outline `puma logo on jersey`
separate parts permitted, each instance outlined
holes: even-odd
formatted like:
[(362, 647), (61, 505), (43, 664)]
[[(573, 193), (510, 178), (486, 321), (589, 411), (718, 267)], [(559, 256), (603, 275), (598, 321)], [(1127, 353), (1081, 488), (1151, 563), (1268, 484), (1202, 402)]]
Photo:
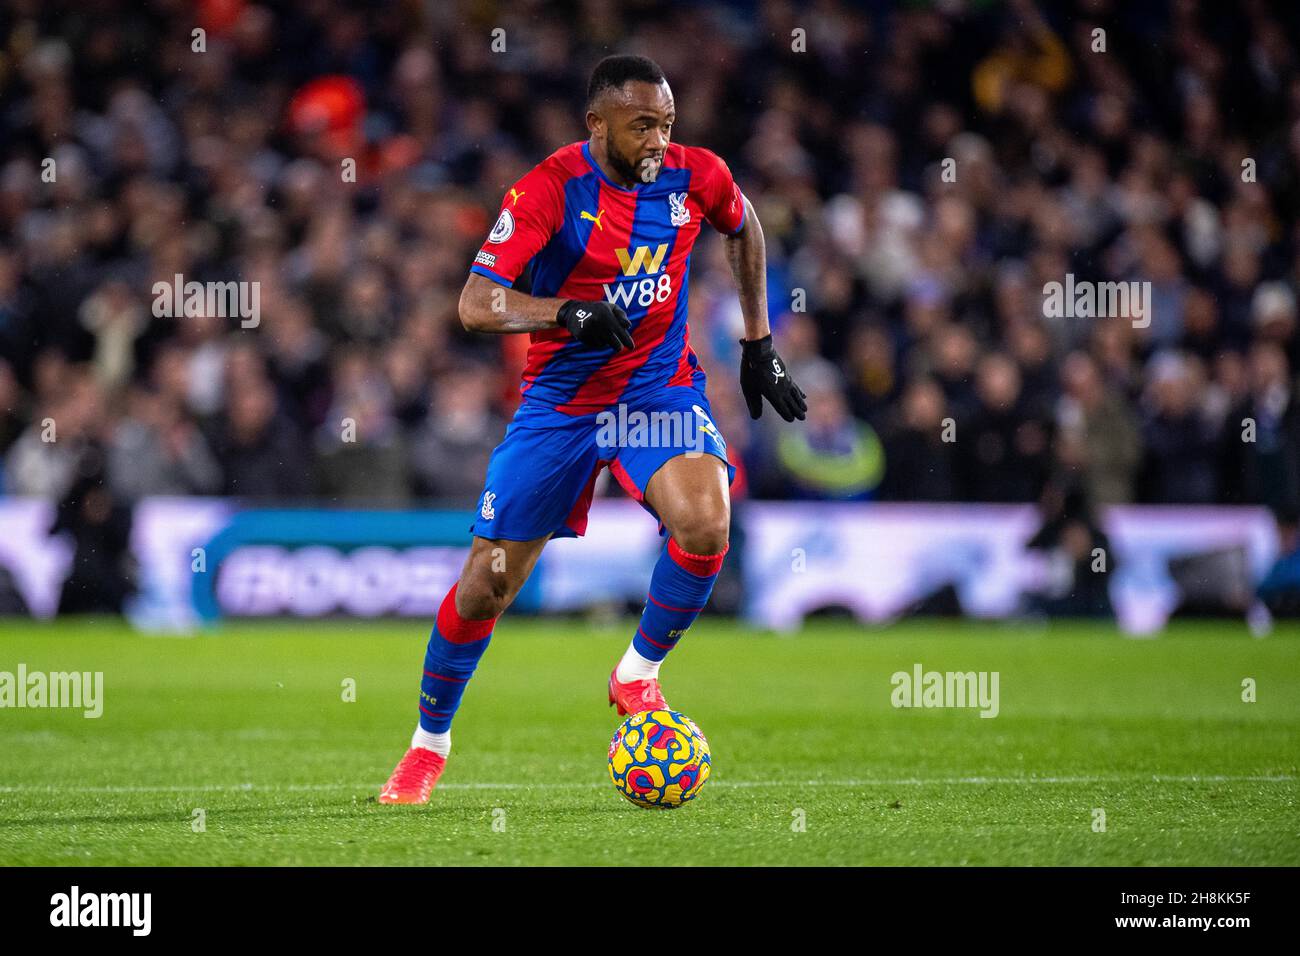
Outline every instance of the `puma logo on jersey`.
[(517, 192), (513, 187), (510, 191), (510, 195), (512, 199), (512, 205), (517, 205), (518, 200), (527, 192)]
[(602, 232), (603, 230), (603, 225), (601, 222), (601, 218), (604, 214), (606, 210), (600, 209), (597, 215), (593, 215), (585, 210), (580, 212), (580, 219), (592, 221)]

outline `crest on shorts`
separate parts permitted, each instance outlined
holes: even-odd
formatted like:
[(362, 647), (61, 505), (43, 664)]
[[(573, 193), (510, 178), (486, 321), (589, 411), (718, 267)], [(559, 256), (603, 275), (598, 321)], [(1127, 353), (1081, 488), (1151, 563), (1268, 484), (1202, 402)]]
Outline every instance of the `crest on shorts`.
[(677, 228), (690, 222), (690, 211), (685, 205), (688, 193), (684, 192), (668, 194), (671, 224)]
[(480, 512), (481, 517), (485, 521), (491, 521), (495, 516), (495, 511), (493, 506), (493, 502), (497, 494), (491, 491), (485, 491)]

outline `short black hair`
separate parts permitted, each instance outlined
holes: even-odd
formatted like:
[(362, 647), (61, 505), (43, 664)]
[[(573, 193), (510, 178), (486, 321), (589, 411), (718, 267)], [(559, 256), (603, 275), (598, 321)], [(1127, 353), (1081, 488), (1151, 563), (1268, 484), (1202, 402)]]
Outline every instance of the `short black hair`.
[(607, 89), (619, 89), (626, 83), (632, 81), (644, 82), (657, 85), (665, 81), (665, 77), (661, 68), (653, 61), (646, 57), (635, 55), (612, 55), (604, 58), (596, 66), (592, 72), (588, 87), (587, 104), (592, 104), (600, 93)]

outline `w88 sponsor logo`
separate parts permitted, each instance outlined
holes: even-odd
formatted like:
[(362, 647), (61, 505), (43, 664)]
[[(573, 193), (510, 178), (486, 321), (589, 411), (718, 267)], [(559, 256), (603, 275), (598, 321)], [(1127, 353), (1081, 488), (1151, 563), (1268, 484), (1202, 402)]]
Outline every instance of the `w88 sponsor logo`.
[(646, 277), (634, 282), (607, 283), (602, 286), (608, 303), (622, 306), (626, 310), (634, 304), (647, 307), (657, 302), (662, 303), (670, 297), (673, 291), (670, 273), (661, 273), (658, 278)]

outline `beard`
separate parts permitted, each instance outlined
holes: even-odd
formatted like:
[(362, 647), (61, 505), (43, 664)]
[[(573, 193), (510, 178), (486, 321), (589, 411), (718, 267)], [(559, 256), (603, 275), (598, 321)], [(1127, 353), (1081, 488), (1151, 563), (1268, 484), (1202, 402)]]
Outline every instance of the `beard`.
[(616, 151), (607, 140), (606, 154), (611, 166), (625, 179), (638, 181), (648, 184), (656, 181), (662, 166), (661, 160), (654, 157), (647, 157), (635, 163)]

